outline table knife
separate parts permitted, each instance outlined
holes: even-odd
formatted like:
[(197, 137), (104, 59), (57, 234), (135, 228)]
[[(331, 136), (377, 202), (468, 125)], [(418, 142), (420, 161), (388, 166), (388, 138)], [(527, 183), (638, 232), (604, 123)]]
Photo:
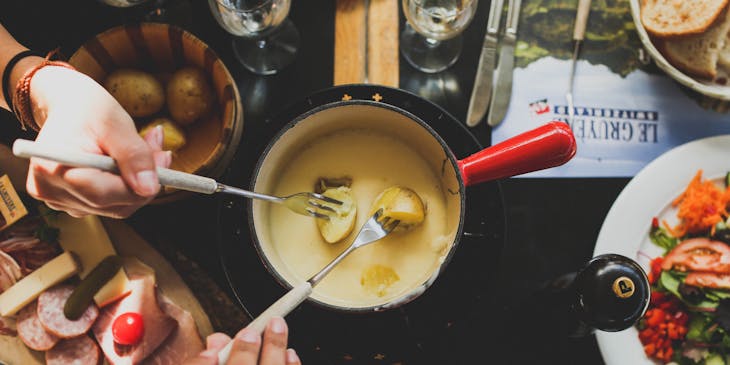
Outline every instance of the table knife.
[(467, 113), (467, 119), (466, 124), (471, 127), (478, 125), (484, 116), (486, 112), (491, 98), (493, 85), (493, 75), (496, 62), (496, 52), (498, 41), (498, 34), (503, 6), (503, 0), (491, 0), (486, 32), (483, 43), (476, 75)]
[(509, 0), (508, 4), (507, 21), (505, 32), (499, 52), (499, 59), (495, 73), (495, 88), (493, 97), (491, 98), (487, 121), (490, 126), (495, 126), (502, 122), (506, 114), (510, 101), (512, 85), (512, 78), (514, 62), (514, 51), (516, 43), (517, 33), (521, 4), (521, 0)]
[(569, 80), (568, 90), (566, 93), (566, 99), (568, 106), (568, 110), (569, 122), (572, 122), (574, 115), (573, 90), (575, 71), (577, 60), (584, 36), (591, 3), (591, 0), (579, 0), (573, 35), (574, 47), (571, 62)]

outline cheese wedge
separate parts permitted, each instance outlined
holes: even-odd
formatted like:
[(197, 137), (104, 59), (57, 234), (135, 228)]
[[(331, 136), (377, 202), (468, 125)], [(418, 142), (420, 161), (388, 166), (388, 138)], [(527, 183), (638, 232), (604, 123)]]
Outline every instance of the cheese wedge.
[(73, 254), (69, 252), (64, 252), (31, 273), (0, 294), (0, 316), (8, 316), (16, 314), (22, 308), (34, 300), (44, 291), (78, 273), (80, 268)]
[[(117, 254), (110, 239), (99, 218), (95, 216), (87, 216), (83, 218), (75, 218), (63, 213), (52, 218), (48, 219), (48, 224), (60, 228), (59, 243), (64, 250), (73, 252), (78, 256), (81, 266), (80, 278), (84, 278), (107, 256)], [(93, 299), (100, 308), (127, 295), (130, 291), (129, 280), (122, 268), (103, 288), (102, 286)]]

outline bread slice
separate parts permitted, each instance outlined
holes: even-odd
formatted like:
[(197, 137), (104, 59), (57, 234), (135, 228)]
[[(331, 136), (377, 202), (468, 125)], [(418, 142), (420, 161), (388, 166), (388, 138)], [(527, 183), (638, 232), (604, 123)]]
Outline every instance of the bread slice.
[(689, 36), (675, 39), (663, 39), (656, 42), (657, 46), (671, 64), (688, 75), (706, 79), (714, 79), (717, 74), (717, 66), (720, 53), (725, 46), (730, 25), (730, 12), (722, 12), (721, 18), (706, 31), (702, 34)]
[(729, 30), (725, 38), (725, 43), (719, 54), (718, 65), (726, 70), (730, 70), (730, 32)]
[(718, 18), (728, 3), (728, 0), (642, 0), (641, 21), (648, 33), (656, 37), (664, 38), (697, 34), (705, 32)]

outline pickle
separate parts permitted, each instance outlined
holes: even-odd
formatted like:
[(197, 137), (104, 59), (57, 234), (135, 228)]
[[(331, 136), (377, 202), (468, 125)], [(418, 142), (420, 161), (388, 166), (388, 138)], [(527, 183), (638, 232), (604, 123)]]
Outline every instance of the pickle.
[(67, 319), (72, 320), (78, 319), (84, 312), (92, 302), (95, 294), (108, 282), (113, 278), (122, 267), (122, 258), (116, 255), (111, 255), (104, 258), (78, 285), (67, 300), (64, 306), (64, 314)]

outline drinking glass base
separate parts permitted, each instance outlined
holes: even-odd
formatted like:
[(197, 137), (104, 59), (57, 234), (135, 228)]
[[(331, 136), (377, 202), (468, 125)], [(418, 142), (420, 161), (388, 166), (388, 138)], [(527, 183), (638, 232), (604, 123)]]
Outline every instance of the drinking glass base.
[(264, 38), (259, 39), (255, 39), (239, 37), (234, 37), (232, 43), (235, 56), (245, 68), (254, 73), (261, 75), (273, 75), (294, 61), (300, 42), (299, 32), (291, 21), (287, 18), (279, 27), (276, 31)]
[(401, 34), (400, 39), (400, 50), (405, 59), (415, 68), (423, 72), (430, 73), (435, 73), (440, 72), (450, 67), (458, 60), (462, 46), (462, 39), (460, 35), (450, 39), (439, 41), (428, 39), (419, 34), (411, 27), (407, 25)]

